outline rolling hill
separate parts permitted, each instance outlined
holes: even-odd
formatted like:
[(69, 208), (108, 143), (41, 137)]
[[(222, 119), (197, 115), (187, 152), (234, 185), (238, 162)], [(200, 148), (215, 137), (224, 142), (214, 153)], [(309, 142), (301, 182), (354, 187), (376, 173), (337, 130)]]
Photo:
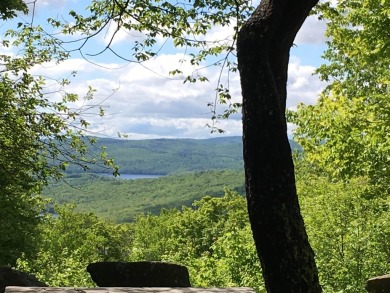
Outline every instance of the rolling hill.
[[(131, 221), (138, 215), (144, 213), (159, 213), (162, 208), (180, 208), (184, 205), (189, 206), (196, 200), (206, 195), (215, 196), (222, 196), (226, 187), (244, 195), (244, 181), (241, 137), (224, 137), (200, 140), (188, 139), (121, 140), (101, 138), (95, 146), (97, 151), (104, 145), (109, 156), (115, 159), (116, 164), (120, 167), (120, 174), (157, 174), (166, 176), (153, 179), (147, 179), (127, 180), (99, 175), (106, 170), (93, 166), (88, 173), (72, 168), (68, 171), (64, 181), (51, 182), (43, 191), (44, 196), (53, 199), (54, 203), (75, 203), (79, 211), (92, 212), (101, 217), (116, 222), (126, 222)], [(300, 149), (294, 141), (289, 141), (293, 149)]]
[[(242, 145), (242, 138), (238, 136), (234, 137), (223, 137), (207, 139), (160, 139), (138, 140), (130, 140), (99, 138), (95, 147), (98, 151), (99, 147), (105, 146), (108, 154), (120, 168), (120, 173), (147, 174), (159, 174), (163, 175), (197, 171), (214, 170), (243, 170)], [(104, 172), (106, 170), (92, 165), (91, 172), (96, 173)], [(299, 146), (293, 141), (289, 141), (293, 149), (299, 149)], [(75, 168), (69, 168), (68, 173), (79, 172), (81, 171)]]
[(146, 179), (128, 180), (112, 178), (95, 174), (80, 174), (71, 178), (67, 178), (66, 182), (60, 181), (53, 182), (44, 189), (43, 195), (48, 198), (52, 198), (55, 203), (63, 204), (70, 203), (76, 203), (78, 211), (87, 212), (92, 212), (100, 217), (107, 219), (114, 222), (126, 222), (133, 221), (137, 215), (145, 213), (159, 213), (162, 208), (180, 208), (183, 206), (189, 206), (195, 201), (207, 195), (214, 196), (223, 196), (225, 187), (244, 195), (244, 180), (243, 171), (229, 170), (213, 170), (211, 171), (203, 171), (178, 175), (169, 175), (154, 179)]

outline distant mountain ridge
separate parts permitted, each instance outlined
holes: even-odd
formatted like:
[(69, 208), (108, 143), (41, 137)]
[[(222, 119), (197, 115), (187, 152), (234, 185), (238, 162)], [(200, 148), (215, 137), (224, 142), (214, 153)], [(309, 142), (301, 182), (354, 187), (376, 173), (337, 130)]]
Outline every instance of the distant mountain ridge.
[[(139, 140), (124, 140), (101, 138), (95, 146), (97, 150), (104, 145), (109, 156), (115, 159), (120, 168), (120, 173), (141, 174), (152, 174), (171, 175), (153, 179), (125, 180), (77, 171), (69, 172), (65, 182), (61, 181), (54, 181), (44, 188), (43, 196), (54, 199), (54, 203), (76, 203), (79, 211), (92, 212), (101, 217), (116, 222), (132, 222), (137, 215), (145, 213), (159, 213), (162, 208), (179, 208), (183, 206), (190, 206), (193, 201), (201, 198), (206, 195), (215, 196), (222, 196), (226, 187), (245, 195), (241, 137), (220, 137), (208, 139), (161, 139)], [(294, 141), (290, 141), (293, 150), (300, 149)], [(98, 173), (104, 171), (94, 167), (91, 171)]]
[[(163, 175), (197, 171), (216, 170), (243, 170), (242, 143), (242, 136), (230, 136), (228, 137), (220, 137), (205, 139), (166, 139), (128, 140), (105, 138), (99, 138), (96, 147), (105, 146), (109, 157), (114, 158), (115, 162), (120, 167), (120, 173), (145, 174), (159, 174)], [(299, 145), (290, 139), (290, 144), (293, 149), (300, 149)], [(92, 173), (104, 172), (104, 170), (97, 168), (92, 168)], [(71, 168), (69, 172), (78, 172)]]

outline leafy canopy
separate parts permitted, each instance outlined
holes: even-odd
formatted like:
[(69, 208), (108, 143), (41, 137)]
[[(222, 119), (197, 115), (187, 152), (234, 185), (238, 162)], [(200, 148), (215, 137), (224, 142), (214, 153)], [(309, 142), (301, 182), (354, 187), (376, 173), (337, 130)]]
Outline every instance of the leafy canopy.
[(200, 200), (194, 202), (192, 207), (183, 207), (182, 211), (174, 210), (163, 210), (160, 215), (146, 215), (138, 217), (133, 226), (134, 236), (131, 260), (147, 260), (175, 262), (186, 265), (190, 273), (191, 284), (196, 287), (250, 287), (255, 289), (259, 292), (264, 292), (264, 286), (261, 276), (261, 269), (250, 228), (245, 199), (237, 193), (229, 190), (225, 190), (225, 195), (220, 198), (205, 196)]
[[(59, 64), (69, 58), (69, 53), (63, 50), (59, 41), (44, 32), (41, 26), (34, 26), (30, 23), (19, 23), (17, 27), (6, 32), (0, 44), (5, 48), (13, 47), (12, 53), (0, 53), (0, 203), (2, 218), (2, 236), (0, 240), (0, 264), (13, 264), (21, 252), (30, 253), (32, 244), (35, 238), (35, 228), (40, 219), (39, 214), (42, 209), (42, 201), (31, 197), (40, 193), (42, 187), (50, 177), (59, 179), (69, 164), (74, 164), (84, 169), (88, 168), (88, 163), (99, 163), (117, 172), (114, 162), (107, 157), (104, 151), (99, 155), (90, 155), (87, 151), (87, 146), (95, 141), (86, 137), (88, 122), (83, 117), (91, 107), (76, 108), (74, 104), (79, 98), (88, 101), (93, 97), (94, 90), (90, 87), (85, 96), (81, 97), (68, 91), (69, 79), (56, 80), (46, 79), (31, 73), (47, 63)], [(4, 19), (13, 17), (15, 10), (27, 11), (22, 1), (1, 1), (0, 10)], [(7, 227), (15, 227), (15, 229), (4, 229)]]
[(32, 273), (40, 280), (51, 286), (86, 287), (93, 287), (95, 285), (86, 269), (89, 263), (101, 261), (125, 261), (130, 253), (132, 237), (131, 239), (132, 230), (126, 225), (115, 225), (99, 219), (91, 213), (87, 214), (76, 213), (74, 210), (75, 206), (69, 205), (55, 207), (56, 215), (48, 214), (44, 216), (43, 220), (38, 227), (40, 232), (40, 237), (36, 244), (37, 254), (35, 257), (28, 257), (25, 255), (18, 259), (17, 265), (19, 269)]
[(16, 16), (16, 11), (20, 11), (27, 14), (28, 10), (26, 3), (22, 0), (2, 0), (0, 3), (0, 18), (4, 20), (12, 18)]
[(388, 269), (390, 232), (389, 226), (390, 214), (385, 200), (379, 197), (372, 198), (367, 196), (369, 183), (365, 178), (354, 178), (347, 184), (340, 182), (330, 182), (328, 178), (313, 175), (298, 180), (297, 186), (300, 197), (300, 202), (310, 242), (316, 255), (316, 262), (318, 267), (321, 284), (324, 292), (330, 292), (361, 293), (365, 292), (364, 287), (368, 279), (374, 276), (386, 274)]
[(338, 1), (338, 6), (332, 7), (328, 2), (318, 7), (321, 17), (327, 20), (327, 27), (326, 34), (329, 39), (327, 43), (328, 48), (323, 57), (328, 60), (327, 64), (321, 66), (317, 71), (321, 79), (330, 82), (315, 105), (299, 105), (297, 113), (290, 113), (290, 120), (298, 126), (295, 132), (295, 138), (303, 147), (308, 160), (317, 164), (332, 174), (334, 178), (340, 178), (348, 179), (355, 176), (368, 176), (371, 181), (389, 191), (390, 181), (390, 104), (389, 100), (390, 78), (390, 41), (388, 30), (390, 23), (390, 2), (381, 0), (365, 0), (361, 1)]

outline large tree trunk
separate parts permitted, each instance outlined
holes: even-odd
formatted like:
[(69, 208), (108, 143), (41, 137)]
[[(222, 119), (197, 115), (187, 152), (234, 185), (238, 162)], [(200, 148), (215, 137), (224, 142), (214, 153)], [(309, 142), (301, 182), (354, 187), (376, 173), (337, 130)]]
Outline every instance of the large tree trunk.
[(267, 292), (276, 293), (294, 293), (321, 292), (313, 252), (309, 244), (298, 202), (295, 184), (293, 161), (287, 135), (286, 118), (285, 120), (287, 74), (290, 48), (297, 33), (310, 11), (319, 0), (263, 0), (239, 32), (237, 47), (243, 99), (243, 133), (246, 191), (248, 202), (248, 210), (256, 246), (261, 263)]

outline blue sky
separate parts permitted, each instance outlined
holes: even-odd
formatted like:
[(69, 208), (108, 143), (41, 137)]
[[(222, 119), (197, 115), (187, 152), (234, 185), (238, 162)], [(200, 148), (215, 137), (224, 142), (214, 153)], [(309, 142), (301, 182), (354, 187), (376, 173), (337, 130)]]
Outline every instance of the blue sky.
[[(57, 78), (68, 76), (71, 71), (75, 70), (79, 73), (72, 81), (71, 90), (82, 95), (90, 84), (97, 90), (93, 104), (102, 103), (106, 112), (105, 116), (101, 118), (93, 116), (86, 117), (91, 123), (90, 129), (92, 134), (117, 138), (117, 132), (128, 134), (130, 139), (155, 138), (163, 137), (172, 138), (202, 138), (215, 137), (205, 125), (211, 123), (211, 115), (207, 103), (214, 100), (218, 74), (217, 68), (209, 68), (202, 70), (209, 78), (210, 82), (197, 84), (183, 84), (183, 79), (168, 77), (168, 71), (179, 67), (186, 73), (192, 72), (193, 68), (185, 64), (179, 65), (178, 60), (183, 58), (184, 50), (177, 50), (167, 47), (157, 57), (141, 65), (133, 63), (127, 64), (112, 55), (104, 54), (92, 60), (104, 67), (93, 66), (76, 53), (70, 60), (58, 65), (48, 64), (34, 69), (35, 73)], [(324, 49), (324, 25), (314, 17), (309, 17), (295, 40), (296, 45), (291, 52), (288, 87), (288, 107), (293, 108), (300, 102), (315, 103), (318, 95), (324, 86), (311, 72), (324, 61), (320, 57)], [(67, 17), (68, 10), (82, 11), (89, 1), (63, 0), (36, 0), (34, 22), (44, 24), (47, 17)], [(241, 135), (241, 117), (237, 115), (231, 119), (220, 121), (219, 126), (226, 131), (225, 135)], [(115, 46), (122, 51), (129, 50), (131, 42), (138, 37), (121, 31), (115, 42)], [(106, 44), (108, 36), (103, 34), (94, 39), (85, 50), (87, 53), (96, 52)], [(240, 101), (240, 86), (238, 76), (230, 76), (230, 88), (234, 101)], [(207, 38), (223, 38), (229, 35), (229, 30), (221, 28), (213, 28)], [(20, 21), (31, 19), (31, 14), (2, 25), (0, 31)], [(0, 47), (0, 52), (6, 50)]]

